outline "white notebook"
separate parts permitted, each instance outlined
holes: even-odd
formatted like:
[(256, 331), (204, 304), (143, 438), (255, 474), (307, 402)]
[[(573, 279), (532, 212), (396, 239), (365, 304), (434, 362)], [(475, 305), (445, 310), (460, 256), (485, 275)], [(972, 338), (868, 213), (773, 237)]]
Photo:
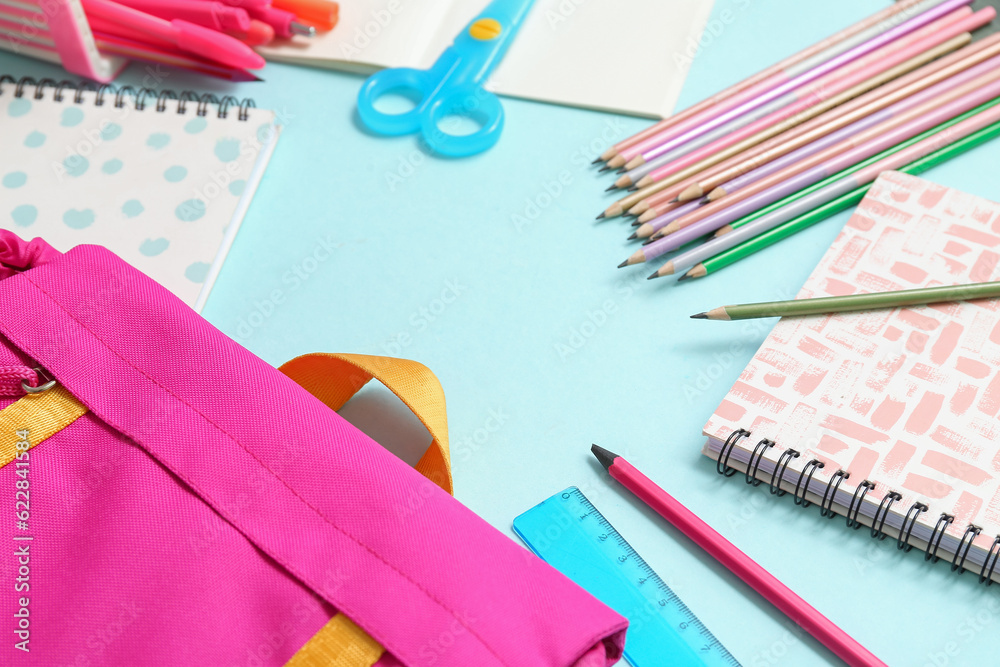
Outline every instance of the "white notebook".
[[(820, 316), (785, 318), (780, 320), (703, 429), (709, 439), (704, 452), (764, 482), (848, 518), (849, 526), (859, 521), (867, 532), (884, 533), (931, 554), (982, 576), (1000, 580), (1000, 421), (1000, 298)], [(1000, 279), (1000, 204), (897, 172), (886, 172), (874, 184), (797, 297), (806, 298), (993, 281)], [(732, 449), (725, 448), (726, 441), (740, 428), (752, 435), (731, 439)]]
[[(714, 2), (707, 0), (536, 0), (500, 65), (490, 78), (489, 88), (497, 93), (529, 99), (659, 118), (671, 115)], [(403, 0), (354, 0), (340, 3), (339, 22), (333, 31), (258, 50), (270, 60), (369, 73), (383, 67), (429, 68), (467, 23), (486, 7), (488, 0), (445, 0), (414, 2)]]
[(272, 111), (192, 99), (195, 95), (163, 93), (160, 98), (69, 88), (57, 89), (24, 80), (22, 84), (0, 83), (0, 226), (27, 238), (41, 237), (62, 252), (80, 244), (103, 245), (177, 295), (196, 310), (201, 310), (261, 179), (281, 129)]

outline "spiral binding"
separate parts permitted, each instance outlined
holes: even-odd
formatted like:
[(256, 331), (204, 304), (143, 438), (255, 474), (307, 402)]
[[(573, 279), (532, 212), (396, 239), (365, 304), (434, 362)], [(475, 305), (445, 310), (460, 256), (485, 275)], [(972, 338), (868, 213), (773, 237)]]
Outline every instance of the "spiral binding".
[[(805, 497), (816, 471), (823, 468), (825, 464), (814, 457), (801, 468), (795, 481), (793, 495), (794, 503), (806, 508), (813, 503)], [(893, 504), (902, 499), (902, 494), (890, 489), (882, 498), (873, 516), (870, 532), (872, 538), (883, 540), (888, 536), (884, 531), (886, 519)], [(777, 460), (768, 485), (771, 495), (782, 496), (789, 492), (780, 487), (783, 482), (791, 484), (785, 477), (791, 461), (802, 455), (794, 449), (785, 449)], [(719, 474), (728, 477), (738, 472), (728, 463), (737, 442), (751, 437), (750, 430), (738, 429), (730, 433), (719, 453), (715, 468)], [(905, 514), (897, 540), (897, 549), (909, 552), (912, 548), (911, 535), (920, 514), (929, 510), (927, 505), (918, 501), (913, 503)], [(981, 527), (969, 523), (951, 559), (951, 571), (961, 574), (974, 540), (982, 531)], [(756, 442), (744, 473), (747, 484), (758, 486), (764, 481), (757, 478), (765, 453), (777, 443), (766, 438)], [(836, 514), (833, 509), (836, 494), (844, 480), (850, 478), (850, 472), (840, 469), (831, 476), (824, 490), (820, 504), (821, 516), (833, 518)], [(859, 519), (864, 497), (877, 486), (866, 478), (856, 487), (846, 513), (847, 526), (856, 529), (864, 525)], [(946, 530), (956, 520), (953, 514), (941, 513), (930, 536), (924, 556), (926, 561), (938, 562), (938, 552)], [(993, 584), (992, 577), (1000, 559), (1000, 535), (996, 535), (979, 572), (978, 581), (988, 586)]]
[(132, 108), (138, 111), (144, 111), (149, 103), (155, 102), (154, 110), (159, 113), (166, 113), (168, 101), (176, 101), (176, 114), (187, 114), (189, 104), (194, 106), (195, 115), (204, 117), (209, 114), (209, 105), (215, 105), (217, 109), (216, 116), (221, 119), (227, 118), (231, 109), (237, 109), (237, 120), (244, 121), (249, 120), (249, 109), (257, 107), (254, 100), (249, 98), (240, 100), (232, 96), (217, 97), (211, 93), (199, 94), (189, 91), (183, 91), (179, 94), (169, 89), (160, 91), (144, 87), (136, 89), (129, 85), (118, 87), (110, 84), (96, 85), (89, 82), (56, 81), (50, 78), (37, 79), (27, 76), (16, 79), (8, 75), (0, 75), (0, 96), (4, 91), (4, 83), (14, 85), (14, 98), (23, 98), (28, 87), (33, 87), (32, 99), (43, 100), (47, 86), (53, 88), (53, 101), (64, 102), (68, 90), (73, 90), (72, 103), (84, 104), (83, 94), (90, 91), (95, 93), (94, 106), (103, 106), (105, 102), (112, 99), (114, 108), (125, 108), (127, 96), (132, 98)]

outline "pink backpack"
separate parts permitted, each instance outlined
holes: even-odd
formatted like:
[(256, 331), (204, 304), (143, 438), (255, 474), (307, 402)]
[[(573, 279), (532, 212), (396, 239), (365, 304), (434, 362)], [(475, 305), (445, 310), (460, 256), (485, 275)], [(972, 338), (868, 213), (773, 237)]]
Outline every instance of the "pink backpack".
[(87, 667), (95, 665), (205, 665), (259, 667), (266, 665), (545, 667), (612, 665), (622, 654), (626, 621), (450, 497), (446, 434), (440, 433), (417, 469), (437, 477), (422, 476), (333, 412), (372, 377), (383, 377), (431, 426), (445, 415), (426, 417), (439, 387), (423, 366), (375, 357), (312, 355), (295, 360), (279, 372), (222, 334), (161, 287), (101, 247), (80, 246), (62, 255), (38, 239), (28, 243), (0, 229), (0, 505), (7, 516), (0, 520), (1, 664)]

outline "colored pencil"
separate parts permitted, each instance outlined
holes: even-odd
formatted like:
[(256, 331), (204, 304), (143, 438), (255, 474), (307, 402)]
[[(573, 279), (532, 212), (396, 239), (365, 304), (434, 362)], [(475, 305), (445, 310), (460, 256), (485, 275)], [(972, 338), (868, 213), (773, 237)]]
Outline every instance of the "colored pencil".
[(731, 305), (719, 307), (690, 316), (693, 319), (728, 321), (774, 317), (787, 317), (817, 315), (925, 305), (936, 303), (956, 302), (1000, 297), (1000, 282), (983, 282), (969, 284), (949, 285), (903, 290), (853, 294), (841, 296), (823, 297)]
[[(680, 280), (700, 278), (714, 273), (825, 219), (839, 212), (857, 205), (872, 186), (872, 183), (868, 183), (817, 208), (719, 253), (690, 269)], [(1000, 121), (959, 140), (899, 169), (903, 173), (914, 175), (921, 173), (975, 147), (1000, 136)]]
[(993, 99), (975, 114), (864, 168), (835, 181), (805, 197), (799, 199), (790, 205), (775, 211), (722, 236), (717, 237), (689, 251), (680, 254), (662, 266), (649, 279), (674, 274), (679, 268), (688, 269), (721, 252), (737, 245), (837, 197), (841, 196), (861, 185), (874, 181), (881, 172), (898, 168), (934, 152), (1000, 120), (1000, 99)]
[[(661, 214), (660, 210), (648, 211), (653, 208), (657, 208), (680, 195), (687, 189), (697, 184), (699, 179), (707, 178), (737, 163), (744, 152), (747, 160), (755, 157), (774, 147), (775, 143), (766, 143), (754, 148), (751, 139), (721, 151), (690, 167), (620, 199), (608, 207), (598, 218), (612, 218), (627, 212), (638, 215), (643, 223)], [(960, 44), (964, 37), (958, 37), (875, 78), (874, 85), (894, 86), (884, 90), (893, 91), (896, 84), (889, 82), (916, 67), (920, 69), (907, 75), (906, 80), (910, 84), (933, 73), (939, 63), (931, 62), (934, 56), (942, 55)], [(797, 127), (776, 127), (772, 142), (780, 142), (786, 137), (795, 137), (798, 133), (813, 130), (826, 114), (835, 117), (841, 107), (824, 106), (817, 111), (824, 114)], [(986, 46), (981, 47), (976, 44), (966, 47), (966, 57), (973, 59), (976, 51), (997, 45), (1000, 36), (991, 36), (983, 40)], [(853, 89), (830, 101), (855, 109), (854, 101), (846, 101), (854, 94)], [(868, 101), (879, 94), (880, 89), (876, 88), (865, 95), (864, 99)], [(947, 56), (943, 61), (953, 65), (952, 56)]]
[(615, 155), (604, 158), (621, 157), (621, 163), (609, 162), (607, 166), (616, 168), (698, 124), (726, 111), (757, 94), (784, 83), (896, 26), (908, 18), (928, 10), (941, 3), (937, 0), (929, 0), (918, 2), (901, 2), (865, 19), (765, 70), (759, 74), (729, 88), (675, 117), (666, 119), (615, 146)]
[(719, 186), (707, 195), (708, 202), (719, 199), (777, 172), (866, 129), (877, 125), (921, 104), (928, 102), (951, 86), (960, 85), (995, 70), (1000, 67), (1000, 54), (969, 69), (887, 107), (879, 111), (872, 111), (863, 115), (856, 121), (838, 130), (832, 132), (781, 157), (749, 171)]
[(609, 474), (640, 500), (757, 592), (851, 667), (886, 667), (884, 663), (771, 574), (620, 456), (593, 444), (592, 452)]
[[(626, 172), (614, 183), (619, 187), (643, 187), (700, 161), (748, 138), (760, 135), (769, 128), (791, 119), (801, 123), (822, 112), (817, 110), (824, 102), (873, 79), (878, 75), (918, 56), (958, 36), (976, 29), (990, 22), (995, 15), (992, 6), (974, 14), (969, 7), (962, 7), (934, 22), (896, 40), (873, 52), (763, 106)], [(857, 95), (878, 85), (870, 84), (865, 88), (858, 89)], [(770, 135), (763, 135), (757, 141), (762, 141)], [(961, 46), (971, 40), (971, 34)]]
[(1000, 34), (993, 34), (907, 75), (853, 100), (793, 130), (730, 161), (702, 177), (686, 192), (682, 192), (678, 199), (683, 201), (704, 196), (716, 188), (818, 138), (868, 116), (972, 67), (1000, 53)]
[(910, 11), (913, 6), (919, 4), (922, 0), (902, 0), (781, 61), (680, 112), (673, 115), (614, 145), (593, 162), (608, 161), (634, 145), (660, 134), (669, 128), (695, 115), (708, 111), (720, 103), (730, 100), (738, 93), (782, 73), (788, 78), (788, 69), (837, 44), (845, 43), (848, 39), (904, 11)]
[(909, 33), (937, 20), (953, 11), (970, 3), (972, 0), (946, 0), (941, 3), (860, 44), (765, 92), (761, 92), (709, 120), (695, 124), (695, 126), (650, 150), (643, 152), (643, 159), (647, 161), (676, 148), (761, 106), (817, 79)]
[(684, 217), (674, 221), (656, 233), (662, 236), (702, 220), (711, 220), (712, 229), (717, 229), (786, 195), (805, 187), (960, 114), (984, 102), (1000, 95), (1000, 70), (994, 70), (960, 85), (954, 86), (933, 99), (901, 113), (762, 179), (725, 198), (710, 203)]

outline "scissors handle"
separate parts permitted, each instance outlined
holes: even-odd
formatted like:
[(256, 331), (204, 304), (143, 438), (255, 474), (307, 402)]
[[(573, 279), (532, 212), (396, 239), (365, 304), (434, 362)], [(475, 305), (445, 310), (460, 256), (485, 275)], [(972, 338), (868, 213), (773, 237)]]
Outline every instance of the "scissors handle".
[[(437, 87), (430, 71), (410, 68), (389, 68), (375, 73), (366, 80), (359, 93), (358, 102), (358, 111), (362, 121), (372, 131), (383, 135), (394, 136), (409, 134), (419, 131), (422, 125), (421, 118)], [(380, 97), (390, 93), (398, 93), (415, 98), (415, 106), (410, 110), (403, 113), (393, 114), (379, 110), (374, 105)]]
[[(436, 98), (422, 118), (421, 134), (427, 145), (437, 153), (450, 157), (464, 157), (473, 155), (488, 149), (498, 142), (504, 123), (504, 115), (503, 108), (497, 96), (477, 85), (469, 85), (453, 88)], [(457, 134), (450, 132), (449, 116), (454, 120), (458, 117), (469, 118), (480, 125), (479, 129), (469, 134)]]

